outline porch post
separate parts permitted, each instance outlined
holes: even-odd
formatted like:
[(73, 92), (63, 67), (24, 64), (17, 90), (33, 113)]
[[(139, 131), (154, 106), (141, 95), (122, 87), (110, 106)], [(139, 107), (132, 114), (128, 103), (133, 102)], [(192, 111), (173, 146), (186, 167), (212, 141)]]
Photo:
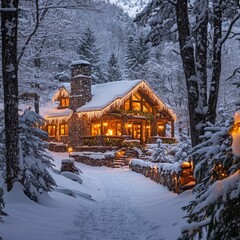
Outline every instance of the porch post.
[(127, 135), (126, 122), (127, 124), (127, 116), (125, 115), (123, 115), (122, 120), (122, 135)]
[(171, 121), (171, 137), (174, 138), (174, 121)]
[(104, 121), (100, 120), (100, 134), (102, 137), (103, 133), (103, 122)]
[(156, 119), (155, 115), (151, 121), (151, 136), (157, 136), (157, 117)]

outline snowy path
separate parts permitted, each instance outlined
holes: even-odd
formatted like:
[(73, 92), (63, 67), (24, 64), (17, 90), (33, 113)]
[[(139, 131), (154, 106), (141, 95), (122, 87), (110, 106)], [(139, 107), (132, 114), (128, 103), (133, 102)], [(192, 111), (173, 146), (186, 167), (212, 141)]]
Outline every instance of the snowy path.
[[(78, 227), (73, 230), (66, 233), (66, 240), (130, 240), (134, 239), (139, 240), (147, 240), (176, 239), (178, 234), (174, 229), (178, 224), (177, 220), (179, 216), (170, 219), (170, 225), (165, 227), (165, 232), (162, 228), (162, 225), (168, 225), (168, 215), (164, 216), (165, 210), (158, 209), (166, 205), (168, 197), (177, 198), (178, 196), (169, 192), (168, 190), (144, 177), (129, 170), (117, 169), (111, 169), (103, 167), (99, 168), (92, 168), (88, 166), (80, 165), (86, 175), (91, 176), (101, 187), (97, 190), (101, 191), (102, 197), (94, 204), (87, 209), (81, 210), (77, 215), (75, 223)], [(164, 193), (166, 195), (162, 200), (161, 197)], [(169, 227), (169, 233), (166, 227)], [(174, 213), (179, 214), (178, 211)], [(171, 233), (172, 229), (174, 233)]]
[[(105, 167), (92, 167), (78, 163), (75, 164), (83, 170), (81, 177), (83, 180), (83, 185), (73, 181), (55, 172), (51, 172), (57, 184), (57, 188), (53, 191), (39, 196), (39, 203), (35, 203), (29, 199), (23, 194), (21, 185), (17, 184), (11, 192), (5, 192), (4, 199), (7, 203), (4, 209), (10, 216), (4, 218), (4, 222), (0, 224), (0, 236), (5, 240), (98, 240), (175, 240), (179, 237), (181, 227), (186, 223), (183, 218), (184, 214), (181, 209), (191, 198), (191, 192), (188, 191), (179, 195), (170, 192), (162, 186), (141, 175), (126, 169), (113, 169)], [(55, 160), (54, 164), (56, 169), (60, 169), (61, 163), (61, 159), (68, 157), (67, 153), (52, 153)], [(74, 194), (69, 197), (69, 193)], [(90, 194), (93, 198), (88, 198)]]

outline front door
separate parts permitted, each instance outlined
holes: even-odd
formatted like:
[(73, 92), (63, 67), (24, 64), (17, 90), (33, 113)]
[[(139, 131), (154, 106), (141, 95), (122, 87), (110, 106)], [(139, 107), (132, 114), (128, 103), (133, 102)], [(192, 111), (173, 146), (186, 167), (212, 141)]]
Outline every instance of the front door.
[(142, 141), (142, 124), (135, 123), (133, 124), (132, 133), (132, 139), (136, 139), (140, 141), (141, 143)]

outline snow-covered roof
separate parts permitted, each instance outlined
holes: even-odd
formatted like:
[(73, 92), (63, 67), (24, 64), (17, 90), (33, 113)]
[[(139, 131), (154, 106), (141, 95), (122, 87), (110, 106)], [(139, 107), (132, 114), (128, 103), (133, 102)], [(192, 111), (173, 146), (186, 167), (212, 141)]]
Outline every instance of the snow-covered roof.
[[(131, 94), (136, 92), (141, 89), (149, 95), (158, 105), (160, 110), (165, 110), (175, 119), (176, 117), (172, 110), (158, 97), (148, 85), (145, 81), (141, 80), (134, 80), (130, 81), (115, 81), (91, 86), (92, 95), (92, 99), (81, 107), (76, 110), (79, 115), (87, 114), (91, 118), (96, 117), (100, 117), (107, 112), (112, 108), (118, 107), (122, 105), (131, 95)], [(64, 92), (70, 97), (70, 83), (63, 83), (59, 90), (55, 93), (53, 97), (53, 101), (56, 101), (59, 95), (63, 88), (65, 89)], [(64, 116), (63, 115), (68, 113), (69, 109), (65, 109), (61, 110), (56, 108), (53, 112), (49, 111), (49, 115), (48, 113), (47, 116), (57, 116), (58, 111), (60, 116)]]
[(92, 86), (92, 99), (83, 106), (77, 109), (77, 112), (82, 112), (100, 110), (107, 106), (115, 100), (123, 97), (128, 93), (142, 81), (140, 80), (136, 80), (132, 81), (118, 81), (95, 85)]
[(78, 115), (87, 114), (91, 118), (96, 117), (100, 117), (107, 112), (112, 108), (118, 107), (124, 104), (124, 103), (131, 95), (131, 94), (136, 92), (140, 89), (146, 92), (158, 105), (160, 110), (164, 110), (170, 114), (176, 120), (176, 116), (173, 112), (154, 92), (148, 85), (145, 81), (141, 80), (133, 80), (131, 81), (118, 81), (95, 85), (92, 86), (92, 99), (83, 106), (77, 109)]
[(71, 64), (71, 66), (78, 65), (90, 65), (90, 63), (88, 61), (84, 60), (75, 60), (77, 61), (73, 61)]
[(71, 115), (73, 111), (71, 109), (67, 108), (62, 109), (58, 109), (58, 102), (52, 102), (40, 108), (40, 114), (46, 118), (50, 118), (59, 117), (63, 119), (63, 120), (67, 120)]

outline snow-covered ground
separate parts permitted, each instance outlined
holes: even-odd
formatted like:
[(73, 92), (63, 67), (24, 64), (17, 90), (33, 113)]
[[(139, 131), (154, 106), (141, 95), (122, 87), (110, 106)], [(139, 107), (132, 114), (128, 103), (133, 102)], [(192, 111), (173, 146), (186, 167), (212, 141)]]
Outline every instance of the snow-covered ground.
[[(0, 235), (5, 240), (91, 240), (130, 240), (134, 239), (143, 240), (174, 240), (179, 236), (181, 227), (186, 223), (182, 218), (185, 215), (181, 209), (191, 198), (191, 192), (187, 191), (180, 195), (170, 192), (164, 187), (139, 174), (135, 173), (128, 169), (113, 169), (105, 167), (93, 167), (78, 163), (75, 164), (84, 172), (80, 175), (83, 181), (82, 185), (56, 173), (51, 173), (59, 186), (47, 196), (43, 196), (39, 205), (27, 199), (21, 192), (17, 184), (12, 192), (5, 194), (5, 201), (7, 202), (5, 210), (10, 216), (4, 218), (4, 222), (0, 224)], [(68, 157), (66, 153), (52, 153), (55, 160), (56, 169), (60, 169), (60, 159)]]

